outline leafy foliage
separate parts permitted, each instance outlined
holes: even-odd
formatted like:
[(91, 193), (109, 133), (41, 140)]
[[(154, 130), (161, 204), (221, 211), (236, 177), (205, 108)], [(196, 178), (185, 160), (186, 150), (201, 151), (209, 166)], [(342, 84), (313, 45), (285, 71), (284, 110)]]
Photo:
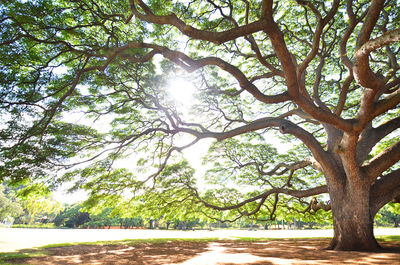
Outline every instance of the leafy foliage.
[(0, 185), (0, 221), (1, 221), (12, 218), (18, 217), (22, 212), (22, 207), (15, 201), (14, 201), (4, 194), (4, 189), (3, 185)]
[(60, 202), (55, 201), (49, 194), (47, 189), (41, 186), (37, 185), (31, 185), (19, 190), (18, 191), (19, 200), (21, 205), (26, 212), (25, 216), (19, 217), (22, 219), (28, 224), (33, 224), (35, 220), (37, 220), (39, 216), (46, 219), (53, 219), (57, 213), (61, 211), (63, 208)]

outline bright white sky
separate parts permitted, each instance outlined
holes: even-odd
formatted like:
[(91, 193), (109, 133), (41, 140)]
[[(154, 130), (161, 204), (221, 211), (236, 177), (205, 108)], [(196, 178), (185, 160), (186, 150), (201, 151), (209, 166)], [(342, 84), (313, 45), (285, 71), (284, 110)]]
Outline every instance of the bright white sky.
[[(177, 77), (170, 82), (167, 88), (168, 93), (185, 115), (187, 115), (194, 100), (193, 95), (195, 91), (193, 84), (183, 78)], [(196, 170), (196, 174), (199, 176), (203, 175), (205, 171), (201, 164), (201, 158), (206, 154), (213, 139), (207, 139), (199, 142), (182, 152), (185, 157)], [(66, 190), (71, 186), (67, 183), (60, 188), (54, 195), (55, 199), (64, 203), (74, 203), (85, 199), (87, 196), (86, 192), (81, 191), (71, 194), (66, 194)], [(104, 131), (104, 129), (110, 128), (108, 120), (98, 120), (94, 127)], [(83, 118), (79, 115), (75, 115), (68, 115), (67, 120), (70, 122), (75, 122), (82, 123)], [(124, 162), (120, 161), (121, 166), (124, 166)], [(130, 161), (129, 164), (133, 164)]]
[[(167, 90), (171, 97), (178, 105), (186, 116), (195, 100), (193, 94), (196, 89), (192, 83), (181, 77), (178, 77), (170, 81)], [(192, 167), (196, 169), (196, 175), (199, 179), (199, 185), (202, 185), (201, 180), (206, 170), (205, 166), (202, 163), (202, 157), (206, 155), (209, 147), (213, 140), (214, 139), (203, 139), (194, 145), (184, 150), (183, 153), (184, 157), (189, 161)], [(85, 191), (81, 191), (71, 194), (66, 194), (65, 192), (71, 184), (66, 183), (54, 195), (55, 199), (64, 203), (73, 203), (84, 200), (87, 196)], [(280, 143), (279, 139), (274, 139), (276, 140), (270, 141), (280, 152), (284, 152), (289, 149), (289, 145), (284, 145)], [(111, 127), (107, 125), (107, 120), (100, 120), (96, 126), (103, 130)], [(71, 115), (67, 118), (69, 122), (82, 122), (81, 117)], [(120, 164), (124, 167), (124, 162), (121, 160)], [(188, 140), (183, 142), (187, 144)], [(130, 160), (129, 164), (133, 164)], [(271, 135), (272, 139), (275, 136)]]

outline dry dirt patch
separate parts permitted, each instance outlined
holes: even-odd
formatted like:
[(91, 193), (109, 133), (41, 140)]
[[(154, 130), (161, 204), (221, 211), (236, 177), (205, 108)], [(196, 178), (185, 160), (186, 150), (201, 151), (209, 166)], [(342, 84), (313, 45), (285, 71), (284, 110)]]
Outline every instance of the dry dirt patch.
[(385, 242), (381, 244), (388, 250), (378, 253), (328, 251), (323, 249), (329, 242), (325, 239), (309, 239), (305, 240), (282, 240), (247, 242), (242, 241), (224, 240), (212, 242), (187, 242), (183, 241), (164, 243), (143, 243), (132, 245), (89, 246), (85, 245), (49, 248), (47, 257), (34, 258), (10, 262), (14, 264), (22, 263), (46, 265), (51, 264), (71, 265), (76, 264), (174, 264), (190, 265), (213, 264), (311, 264), (400, 264), (400, 246), (398, 242)]

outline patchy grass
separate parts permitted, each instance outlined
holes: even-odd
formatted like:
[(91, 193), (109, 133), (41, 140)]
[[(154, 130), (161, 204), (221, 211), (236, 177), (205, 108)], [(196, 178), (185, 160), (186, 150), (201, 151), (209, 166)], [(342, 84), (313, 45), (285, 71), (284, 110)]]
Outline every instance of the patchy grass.
[(258, 238), (250, 237), (233, 237), (231, 238), (239, 241), (248, 242), (266, 241), (281, 240), (283, 239), (275, 238), (266, 238), (264, 237), (260, 238), (256, 237)]
[[(54, 247), (43, 249), (36, 249), (36, 251), (45, 251), (44, 256), (38, 257), (12, 256), (7, 256), (11, 258), (0, 264), (20, 264), (43, 265), (100, 264), (131, 265), (133, 260), (136, 264), (150, 265), (157, 264), (179, 264), (183, 262), (190, 264), (250, 264), (274, 264), (279, 263), (304, 265), (309, 264), (399, 264), (400, 256), (400, 246), (398, 241), (380, 242), (385, 249), (379, 252), (328, 251), (320, 248), (329, 244), (330, 239), (317, 239), (313, 238), (303, 239), (280, 239), (268, 240), (248, 237), (241, 240), (217, 240), (213, 238), (191, 239), (162, 239), (109, 241), (97, 242), (90, 245), (76, 244), (69, 244), (59, 247)], [(393, 237), (382, 237), (389, 240)]]
[[(266, 238), (240, 237), (231, 237), (233, 238), (240, 241), (250, 242), (265, 241), (277, 241), (284, 240), (288, 241), (293, 240), (303, 240), (322, 239), (331, 239), (331, 237), (311, 237), (313, 238), (307, 237), (285, 238)], [(389, 235), (385, 236), (376, 236), (377, 241), (384, 242), (395, 241), (399, 242), (400, 240), (400, 235)]]
[(64, 247), (80, 245), (118, 245), (122, 244), (129, 245), (133, 245), (142, 243), (157, 244), (175, 242), (210, 242), (218, 240), (220, 238), (152, 238), (150, 239), (127, 239), (123, 240), (105, 241), (88, 242), (70, 243), (51, 244), (40, 247), (39, 249), (44, 249), (56, 247)]
[[(170, 250), (171, 246), (177, 246), (181, 250), (185, 244), (189, 246), (185, 251), (204, 251), (202, 243), (215, 242), (221, 242), (235, 251), (239, 251), (241, 246), (246, 246), (250, 247), (246, 251), (252, 251), (259, 256), (263, 256), (263, 250), (258, 254), (256, 247), (266, 247), (257, 242), (270, 242), (273, 247), (276, 241), (280, 249), (283, 246), (291, 247), (292, 254), (298, 251), (302, 251), (302, 248), (295, 248), (299, 245), (305, 245), (303, 252), (312, 246), (316, 249), (322, 245), (329, 242), (330, 238), (325, 237), (317, 238), (291, 238), (287, 239), (279, 238), (265, 238), (243, 237), (234, 237), (234, 240), (221, 240), (218, 238), (164, 238), (142, 239), (130, 239), (114, 241), (103, 241), (75, 243), (53, 244), (34, 249), (26, 249), (16, 252), (0, 253), (0, 265), (25, 264), (22, 262), (29, 262), (29, 259), (35, 259), (43, 257), (47, 257), (52, 258), (53, 252), (58, 251), (57, 253), (64, 253), (71, 250), (70, 248), (80, 251), (85, 254), (78, 246), (86, 246), (82, 248), (92, 247), (97, 251), (96, 245), (101, 249), (114, 249), (115, 245), (117, 250), (119, 245), (132, 246), (137, 245), (141, 248), (155, 248), (151, 251), (174, 251)], [(389, 236), (377, 236), (377, 240), (384, 245), (399, 244), (394, 242), (400, 242), (400, 235), (393, 235)], [(143, 263), (146, 264), (162, 264), (162, 261), (154, 260), (155, 263)], [(167, 252), (173, 257), (181, 253), (174, 253)], [(192, 243), (199, 243), (198, 246), (193, 248)], [(330, 254), (333, 255), (339, 255), (340, 253)], [(159, 256), (165, 256), (165, 252)], [(59, 263), (50, 263), (54, 265)], [(306, 242), (299, 242), (301, 241), (308, 241)], [(156, 246), (158, 243), (160, 247)], [(167, 248), (165, 244), (169, 245)], [(40, 262), (34, 264), (41, 264)]]
[(253, 238), (255, 237), (231, 237), (234, 239), (239, 241), (248, 242), (267, 241), (283, 241), (281, 240), (288, 241), (304, 240), (323, 239), (331, 239), (331, 237), (303, 237), (285, 238), (273, 238), (259, 237)]
[[(284, 240), (288, 241), (293, 240), (303, 240), (322, 239), (331, 239), (331, 237), (305, 237), (285, 238), (268, 238), (264, 237), (262, 238), (256, 237), (258, 238), (250, 237), (231, 237), (234, 239), (241, 241), (248, 242), (267, 241), (279, 241)], [(400, 235), (389, 235), (385, 236), (381, 235), (382, 236), (376, 236), (377, 241), (383, 242), (387, 242), (391, 241), (398, 242), (400, 241)]]
[(22, 259), (40, 257), (44, 257), (50, 254), (45, 250), (52, 248), (63, 247), (69, 247), (82, 245), (83, 246), (95, 246), (118, 245), (132, 245), (145, 243), (148, 244), (155, 244), (187, 242), (196, 242), (200, 243), (205, 242), (210, 242), (218, 240), (220, 238), (154, 238), (152, 239), (129, 239), (113, 241), (105, 241), (70, 243), (50, 244), (38, 248), (32, 249), (26, 249), (15, 252), (0, 252), (0, 265), (5, 265), (14, 264), (16, 263), (8, 263), (7, 261)]
[(400, 235), (390, 235), (386, 236), (376, 236), (376, 239), (379, 241), (400, 241)]
[(16, 224), (12, 225), (12, 228), (29, 228), (52, 229), (59, 229), (59, 227), (56, 227), (54, 223), (49, 223), (47, 224), (33, 224), (29, 225), (21, 224)]
[(21, 250), (17, 252), (0, 252), (0, 264), (3, 265), (9, 265), (8, 261), (13, 260), (24, 259), (28, 258), (41, 257), (47, 256), (48, 254), (45, 250), (29, 249), (24, 249), (26, 250)]

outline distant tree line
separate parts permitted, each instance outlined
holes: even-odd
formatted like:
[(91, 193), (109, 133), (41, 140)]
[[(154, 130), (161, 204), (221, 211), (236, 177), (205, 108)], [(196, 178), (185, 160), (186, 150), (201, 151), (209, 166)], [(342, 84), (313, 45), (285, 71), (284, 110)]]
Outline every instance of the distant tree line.
[(101, 213), (97, 214), (91, 214), (87, 212), (79, 205), (71, 205), (66, 207), (63, 211), (58, 214), (54, 220), (54, 224), (58, 227), (79, 228), (109, 228), (117, 226), (121, 228), (133, 228), (144, 227), (144, 220), (140, 217), (121, 217), (118, 215), (113, 216), (111, 207), (104, 209)]
[[(182, 230), (205, 229), (233, 228), (250, 229), (316, 229), (331, 226), (331, 223), (327, 222), (325, 218), (308, 218), (303, 220), (297, 217), (291, 217), (287, 215), (286, 218), (278, 218), (273, 221), (255, 221), (247, 217), (243, 217), (233, 223), (227, 222), (221, 222), (213, 220), (202, 220), (193, 217), (187, 218), (183, 216), (172, 217), (162, 215), (156, 218), (151, 213), (142, 212), (122, 213), (113, 208), (100, 208), (96, 213), (90, 212), (81, 204), (62, 205), (52, 198), (51, 194), (36, 186), (21, 186), (16, 188), (12, 188), (5, 185), (0, 185), (0, 223), (7, 224), (13, 223), (18, 226), (50, 226), (72, 228), (103, 228), (108, 229), (117, 227), (124, 229), (137, 228), (160, 229), (175, 229)], [(379, 211), (375, 219), (376, 226), (399, 227), (400, 221), (400, 207), (396, 204), (389, 203)]]
[(87, 212), (80, 204), (68, 206), (55, 217), (54, 222), (55, 226), (59, 227), (78, 228), (103, 228), (108, 229), (116, 227), (124, 229), (137, 228), (162, 229), (171, 229), (188, 230), (194, 229), (194, 227), (204, 227), (205, 223), (198, 220), (180, 220), (176, 219), (172, 220), (166, 220), (162, 218), (154, 219), (156, 218), (146, 218), (139, 216), (122, 217), (120, 214), (114, 214), (112, 208), (107, 208), (96, 214)]

